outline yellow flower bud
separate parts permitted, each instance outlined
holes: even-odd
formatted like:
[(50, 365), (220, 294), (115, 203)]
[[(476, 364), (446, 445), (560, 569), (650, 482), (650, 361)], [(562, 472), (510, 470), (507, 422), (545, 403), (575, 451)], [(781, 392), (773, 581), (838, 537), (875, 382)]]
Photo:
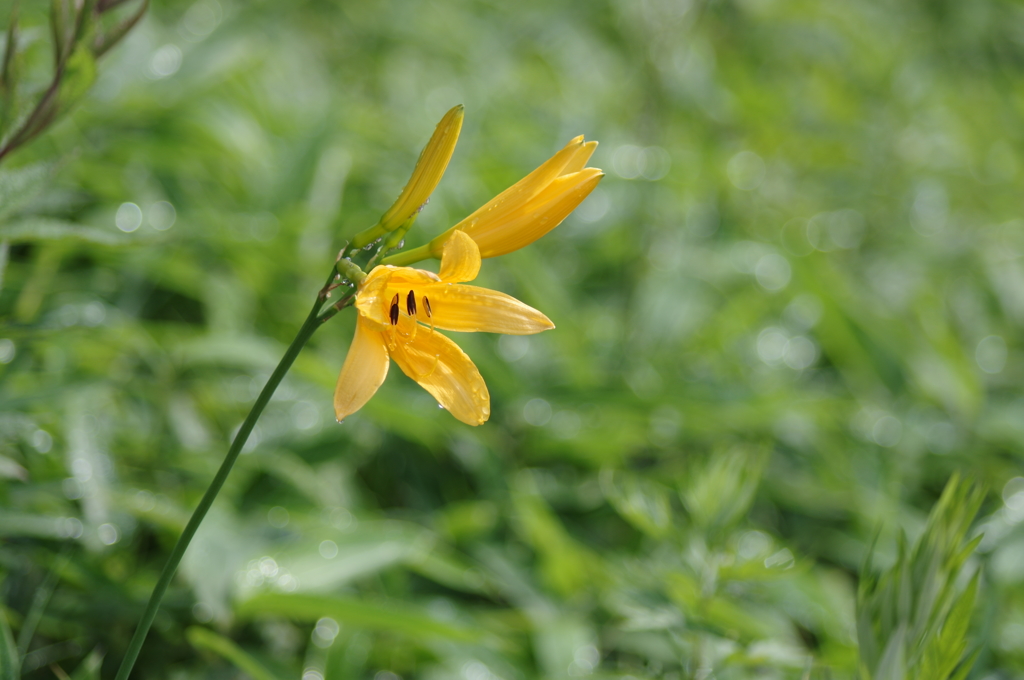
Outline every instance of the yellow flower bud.
[(463, 231), (477, 243), (482, 257), (486, 258), (498, 256), (526, 246), (558, 226), (596, 186), (604, 175), (599, 169), (584, 167), (598, 144), (594, 141), (584, 142), (580, 135), (534, 171), (500, 194), (459, 223), (430, 242), (429, 249), (431, 257), (440, 257), (444, 244), (455, 229)]
[(401, 226), (420, 210), (427, 201), (443, 175), (455, 148), (464, 118), (464, 106), (458, 105), (448, 111), (438, 124), (431, 138), (421, 153), (411, 176), (400, 196), (381, 218), (378, 224), (384, 232), (389, 232)]

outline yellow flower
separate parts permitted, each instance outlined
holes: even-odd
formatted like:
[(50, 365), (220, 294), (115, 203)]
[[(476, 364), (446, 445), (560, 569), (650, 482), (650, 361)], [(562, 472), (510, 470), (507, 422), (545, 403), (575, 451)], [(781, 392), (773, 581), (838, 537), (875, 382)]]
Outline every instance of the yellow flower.
[(448, 111), (438, 124), (432, 136), (422, 151), (411, 176), (399, 197), (384, 214), (375, 227), (359, 235), (352, 244), (356, 247), (361, 247), (384, 234), (399, 228), (417, 214), (427, 201), (443, 175), (453, 153), (460, 133), (464, 115), (464, 106), (458, 105)]
[(538, 168), (454, 226), (424, 246), (386, 258), (384, 263), (407, 264), (431, 257), (440, 257), (445, 243), (455, 231), (463, 231), (476, 242), (483, 258), (495, 257), (523, 247), (542, 237), (561, 223), (596, 186), (604, 175), (600, 169), (585, 166), (597, 145), (597, 141), (585, 142), (582, 135), (570, 141), (566, 146)]
[(386, 377), (391, 359), (459, 420), (470, 425), (481, 425), (490, 415), (489, 393), (481, 375), (469, 357), (454, 342), (434, 329), (469, 332), (489, 332), (519, 335), (533, 334), (555, 327), (545, 315), (504, 293), (463, 284), (476, 278), (481, 265), (481, 254), (475, 242), (463, 232), (455, 232), (443, 246), (439, 274), (413, 268), (382, 265), (374, 268), (360, 284), (355, 305), (358, 313), (355, 336), (339, 377), (334, 398), (336, 417), (340, 421), (360, 408), (372, 397)]

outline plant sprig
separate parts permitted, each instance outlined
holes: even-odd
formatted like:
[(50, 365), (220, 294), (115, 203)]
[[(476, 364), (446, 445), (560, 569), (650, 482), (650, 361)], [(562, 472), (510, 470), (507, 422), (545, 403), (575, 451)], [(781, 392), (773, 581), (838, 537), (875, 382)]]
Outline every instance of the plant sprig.
[(96, 60), (124, 38), (145, 14), (150, 0), (140, 0), (136, 9), (119, 20), (107, 21), (106, 17), (118, 7), (134, 0), (52, 0), (50, 15), (51, 38), (53, 45), (53, 72), (48, 84), (37, 94), (34, 102), (21, 103), (19, 95), (25, 88), (20, 80), (19, 57), (18, 6), (14, 7), (8, 27), (0, 75), (0, 161), (44, 132), (76, 103), (96, 80)]
[(913, 547), (908, 546), (905, 537), (900, 536), (896, 563), (889, 569), (877, 574), (871, 563), (872, 549), (862, 571), (857, 601), (857, 620), (862, 677), (874, 680), (961, 680), (970, 670), (978, 653), (964, 657), (968, 647), (968, 630), (978, 589), (978, 572), (967, 578), (972, 569), (968, 561), (983, 536), (967, 539), (968, 531), (984, 499), (984, 492), (980, 485), (953, 475), (930, 515), (925, 530)]

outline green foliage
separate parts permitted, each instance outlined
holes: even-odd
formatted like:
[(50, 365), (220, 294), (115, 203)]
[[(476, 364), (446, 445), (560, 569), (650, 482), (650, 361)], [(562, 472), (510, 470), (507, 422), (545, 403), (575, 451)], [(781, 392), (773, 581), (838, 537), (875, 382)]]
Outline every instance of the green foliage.
[[(180, 1), (157, 2), (139, 23), (140, 3), (97, 2), (80, 39), (98, 58), (96, 81), (69, 112), (2, 160), (0, 187), (0, 607), (15, 639), (27, 639), (20, 678), (113, 677), (161, 567), (259, 390), (289, 343), (344, 241), (375, 223), (395, 198), (443, 111), (464, 102), (466, 126), (445, 177), (405, 238), (411, 247), (429, 242), (581, 133), (601, 143), (591, 163), (608, 174), (574, 216), (529, 248), (484, 262), (479, 283), (514, 295), (549, 315), (558, 329), (532, 337), (453, 336), (486, 377), (494, 414), (482, 428), (462, 427), (397, 370), (361, 412), (335, 424), (329, 401), (354, 325), (345, 312), (319, 330), (297, 360), (186, 556), (139, 659), (135, 678), (211, 679), (246, 673), (245, 658), (279, 677), (427, 680), (853, 678), (862, 676), (1015, 677), (1024, 673), (1024, 432), (1021, 403), (1024, 254), (1020, 193), (1024, 168), (1021, 6), (999, 0), (817, 3), (800, 0), (629, 0), (421, 3)], [(77, 2), (22, 2), (9, 45), (17, 89), (2, 87), (8, 133), (25, 123), (53, 78), (54, 36), (71, 36)], [(968, 554), (976, 488), (960, 482), (955, 499), (940, 491), (957, 472), (993, 490), (977, 510), (978, 545)], [(900, 534), (933, 537), (898, 547)], [(875, 604), (857, 609), (859, 585)]]
[(15, 680), (20, 677), (20, 656), (4, 611), (0, 608), (0, 679), (5, 680)]
[[(857, 603), (858, 637), (863, 678), (891, 680), (903, 679), (944, 680), (951, 677), (961, 662), (968, 643), (967, 634), (978, 591), (980, 574), (976, 572), (965, 587), (962, 578), (969, 572), (966, 563), (982, 539), (980, 535), (968, 542), (966, 535), (984, 499), (984, 492), (973, 482), (962, 482), (954, 475), (930, 515), (924, 532), (909, 551), (901, 534), (895, 564), (880, 575), (873, 572), (870, 556), (861, 574)], [(962, 677), (968, 673), (973, 660), (968, 660), (958, 675)]]
[(278, 676), (271, 672), (256, 659), (235, 644), (231, 640), (205, 628), (193, 627), (186, 630), (186, 635), (190, 643), (198, 650), (210, 651), (222, 657), (255, 680), (278, 680)]
[(21, 53), (27, 48), (19, 40), (19, 6), (16, 2), (11, 10), (0, 68), (0, 160), (34, 139), (67, 113), (91, 87), (96, 79), (96, 59), (124, 37), (139, 20), (148, 6), (148, 0), (143, 0), (132, 15), (104, 28), (104, 16), (126, 0), (51, 0), (49, 23), (52, 52), (51, 75), (45, 85), (37, 91), (38, 83), (22, 82)]
[(439, 637), (459, 641), (474, 641), (480, 638), (479, 631), (435, 620), (424, 613), (418, 612), (411, 607), (359, 601), (348, 598), (315, 596), (296, 594), (269, 593), (256, 596), (244, 602), (238, 609), (239, 615), (245, 617), (256, 615), (282, 615), (292, 619), (313, 623), (327, 615), (337, 622), (355, 626), (361, 629), (380, 630), (402, 633), (416, 637)]
[(733, 528), (738, 520), (747, 515), (760, 481), (767, 458), (766, 452), (735, 449), (714, 455), (701, 468), (690, 471), (688, 486), (682, 493), (683, 502), (696, 524), (710, 533), (715, 533)]

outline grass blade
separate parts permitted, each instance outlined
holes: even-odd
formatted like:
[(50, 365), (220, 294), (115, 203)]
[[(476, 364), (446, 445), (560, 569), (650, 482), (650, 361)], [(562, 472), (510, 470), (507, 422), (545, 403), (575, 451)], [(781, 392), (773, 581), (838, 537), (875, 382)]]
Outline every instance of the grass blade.
[(7, 621), (6, 615), (2, 607), (0, 607), (0, 680), (17, 680), (20, 676), (20, 659), (11, 630)]
[(254, 680), (280, 680), (280, 678), (268, 669), (260, 662), (241, 648), (231, 640), (208, 629), (196, 626), (186, 629), (186, 636), (190, 643), (197, 649), (210, 651), (222, 657)]

